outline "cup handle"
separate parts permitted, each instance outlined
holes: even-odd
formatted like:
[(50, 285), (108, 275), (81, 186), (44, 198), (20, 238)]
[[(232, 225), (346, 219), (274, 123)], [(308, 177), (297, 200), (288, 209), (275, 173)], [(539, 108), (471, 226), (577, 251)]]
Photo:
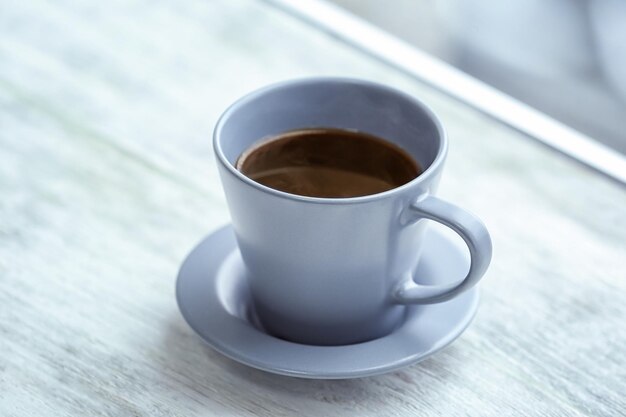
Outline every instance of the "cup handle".
[(469, 272), (460, 283), (437, 285), (420, 285), (414, 282), (411, 272), (404, 277), (396, 288), (393, 294), (396, 302), (402, 304), (431, 304), (446, 301), (469, 289), (479, 281), (486, 271), (492, 257), (492, 244), (490, 236), (484, 224), (474, 215), (452, 204), (433, 196), (428, 195), (417, 200), (410, 204), (409, 209), (414, 214), (416, 219), (424, 218), (436, 221), (454, 230), (465, 242), (469, 249), (471, 260)]

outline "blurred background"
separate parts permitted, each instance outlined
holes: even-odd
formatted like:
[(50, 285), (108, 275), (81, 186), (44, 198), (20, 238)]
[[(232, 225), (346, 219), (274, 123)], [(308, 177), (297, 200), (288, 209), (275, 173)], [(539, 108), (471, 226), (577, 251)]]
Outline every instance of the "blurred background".
[(518, 99), (626, 155), (626, 0), (521, 0), (513, 1), (491, 0), (395, 0), (391, 2), (376, 0), (332, 0), (332, 2), (467, 73)]

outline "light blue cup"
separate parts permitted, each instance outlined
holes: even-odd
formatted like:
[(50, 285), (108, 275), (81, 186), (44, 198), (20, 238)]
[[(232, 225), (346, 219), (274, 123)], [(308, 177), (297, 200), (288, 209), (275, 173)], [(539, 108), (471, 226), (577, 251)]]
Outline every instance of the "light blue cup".
[[(226, 110), (218, 122), (214, 134), (214, 148), (223, 185), (239, 247), (247, 271), (254, 307), (263, 326), (270, 334), (295, 342), (320, 345), (337, 345), (361, 342), (387, 335), (402, 321), (406, 304), (426, 304), (447, 301), (475, 285), (485, 273), (492, 255), (490, 236), (482, 222), (472, 214), (435, 196), (446, 156), (448, 143), (442, 126), (434, 114), (421, 102), (403, 93), (381, 85), (352, 79), (315, 78), (285, 82), (270, 86), (243, 97)], [(425, 171), (406, 185), (379, 194), (343, 199), (305, 197), (271, 189), (246, 177), (234, 167), (240, 154), (258, 140), (290, 130), (315, 127), (354, 129), (376, 135), (395, 143), (410, 153)], [(465, 240), (471, 255), (471, 266), (467, 277), (442, 277), (443, 283), (458, 279), (455, 284), (436, 286), (414, 284), (413, 277), (424, 241), (425, 219), (437, 221), (451, 228)]]

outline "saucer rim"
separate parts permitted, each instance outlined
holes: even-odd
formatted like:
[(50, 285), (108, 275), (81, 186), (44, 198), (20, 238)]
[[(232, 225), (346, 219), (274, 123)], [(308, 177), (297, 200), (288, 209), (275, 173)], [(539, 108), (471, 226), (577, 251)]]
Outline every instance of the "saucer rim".
[[(349, 371), (319, 371), (301, 370), (283, 367), (279, 364), (268, 364), (248, 355), (243, 355), (235, 348), (216, 337), (201, 330), (194, 323), (193, 315), (189, 312), (181, 298), (182, 273), (190, 259), (210, 240), (215, 238), (233, 228), (229, 223), (213, 230), (197, 243), (185, 258), (178, 272), (175, 289), (177, 305), (185, 321), (204, 343), (229, 359), (250, 367), (263, 371), (285, 376), (309, 379), (349, 379), (373, 376), (391, 372), (423, 361), (446, 348), (462, 335), (473, 321), (477, 313), (480, 299), (480, 293), (477, 285), (458, 297), (468, 297), (467, 311), (428, 351), (417, 352), (409, 355), (403, 356), (398, 360), (371, 367), (365, 366)], [(334, 349), (349, 350), (388, 338), (393, 338), (397, 331), (376, 340), (348, 345), (334, 346), (321, 346), (300, 344), (273, 337), (263, 332), (247, 322), (250, 331), (274, 339), (278, 345), (307, 349), (330, 351)], [(408, 306), (407, 320), (413, 315), (418, 308), (425, 308), (429, 306)], [(221, 260), (225, 259), (236, 250), (236, 240), (234, 247), (227, 250)], [(233, 315), (226, 311), (222, 303), (218, 301), (224, 311), (234, 319), (244, 321)], [(206, 277), (215, 281), (215, 277)]]

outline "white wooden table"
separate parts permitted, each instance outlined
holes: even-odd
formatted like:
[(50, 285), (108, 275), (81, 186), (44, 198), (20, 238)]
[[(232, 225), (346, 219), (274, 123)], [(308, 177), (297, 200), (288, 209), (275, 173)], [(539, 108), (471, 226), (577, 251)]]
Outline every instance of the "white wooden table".
[[(26, 0), (1, 3), (0, 13), (0, 416), (89, 416), (472, 415), (489, 416), (624, 415), (626, 411), (626, 190), (614, 183), (546, 149), (531, 140), (257, 0), (106, 1), (86, 2)], [(174, 297), (175, 274), (186, 253), (208, 232), (229, 221), (210, 145), (211, 128), (223, 108), (243, 93), (273, 81), (312, 75), (343, 75), (375, 80), (400, 88), (427, 102), (442, 118), (451, 136), (451, 152), (440, 195), (477, 213), (490, 228), (494, 241), (494, 261), (482, 284), (482, 305), (472, 327), (451, 347), (421, 364), (384, 376), (344, 381), (310, 381), (272, 375), (237, 364), (205, 346), (180, 317)]]

